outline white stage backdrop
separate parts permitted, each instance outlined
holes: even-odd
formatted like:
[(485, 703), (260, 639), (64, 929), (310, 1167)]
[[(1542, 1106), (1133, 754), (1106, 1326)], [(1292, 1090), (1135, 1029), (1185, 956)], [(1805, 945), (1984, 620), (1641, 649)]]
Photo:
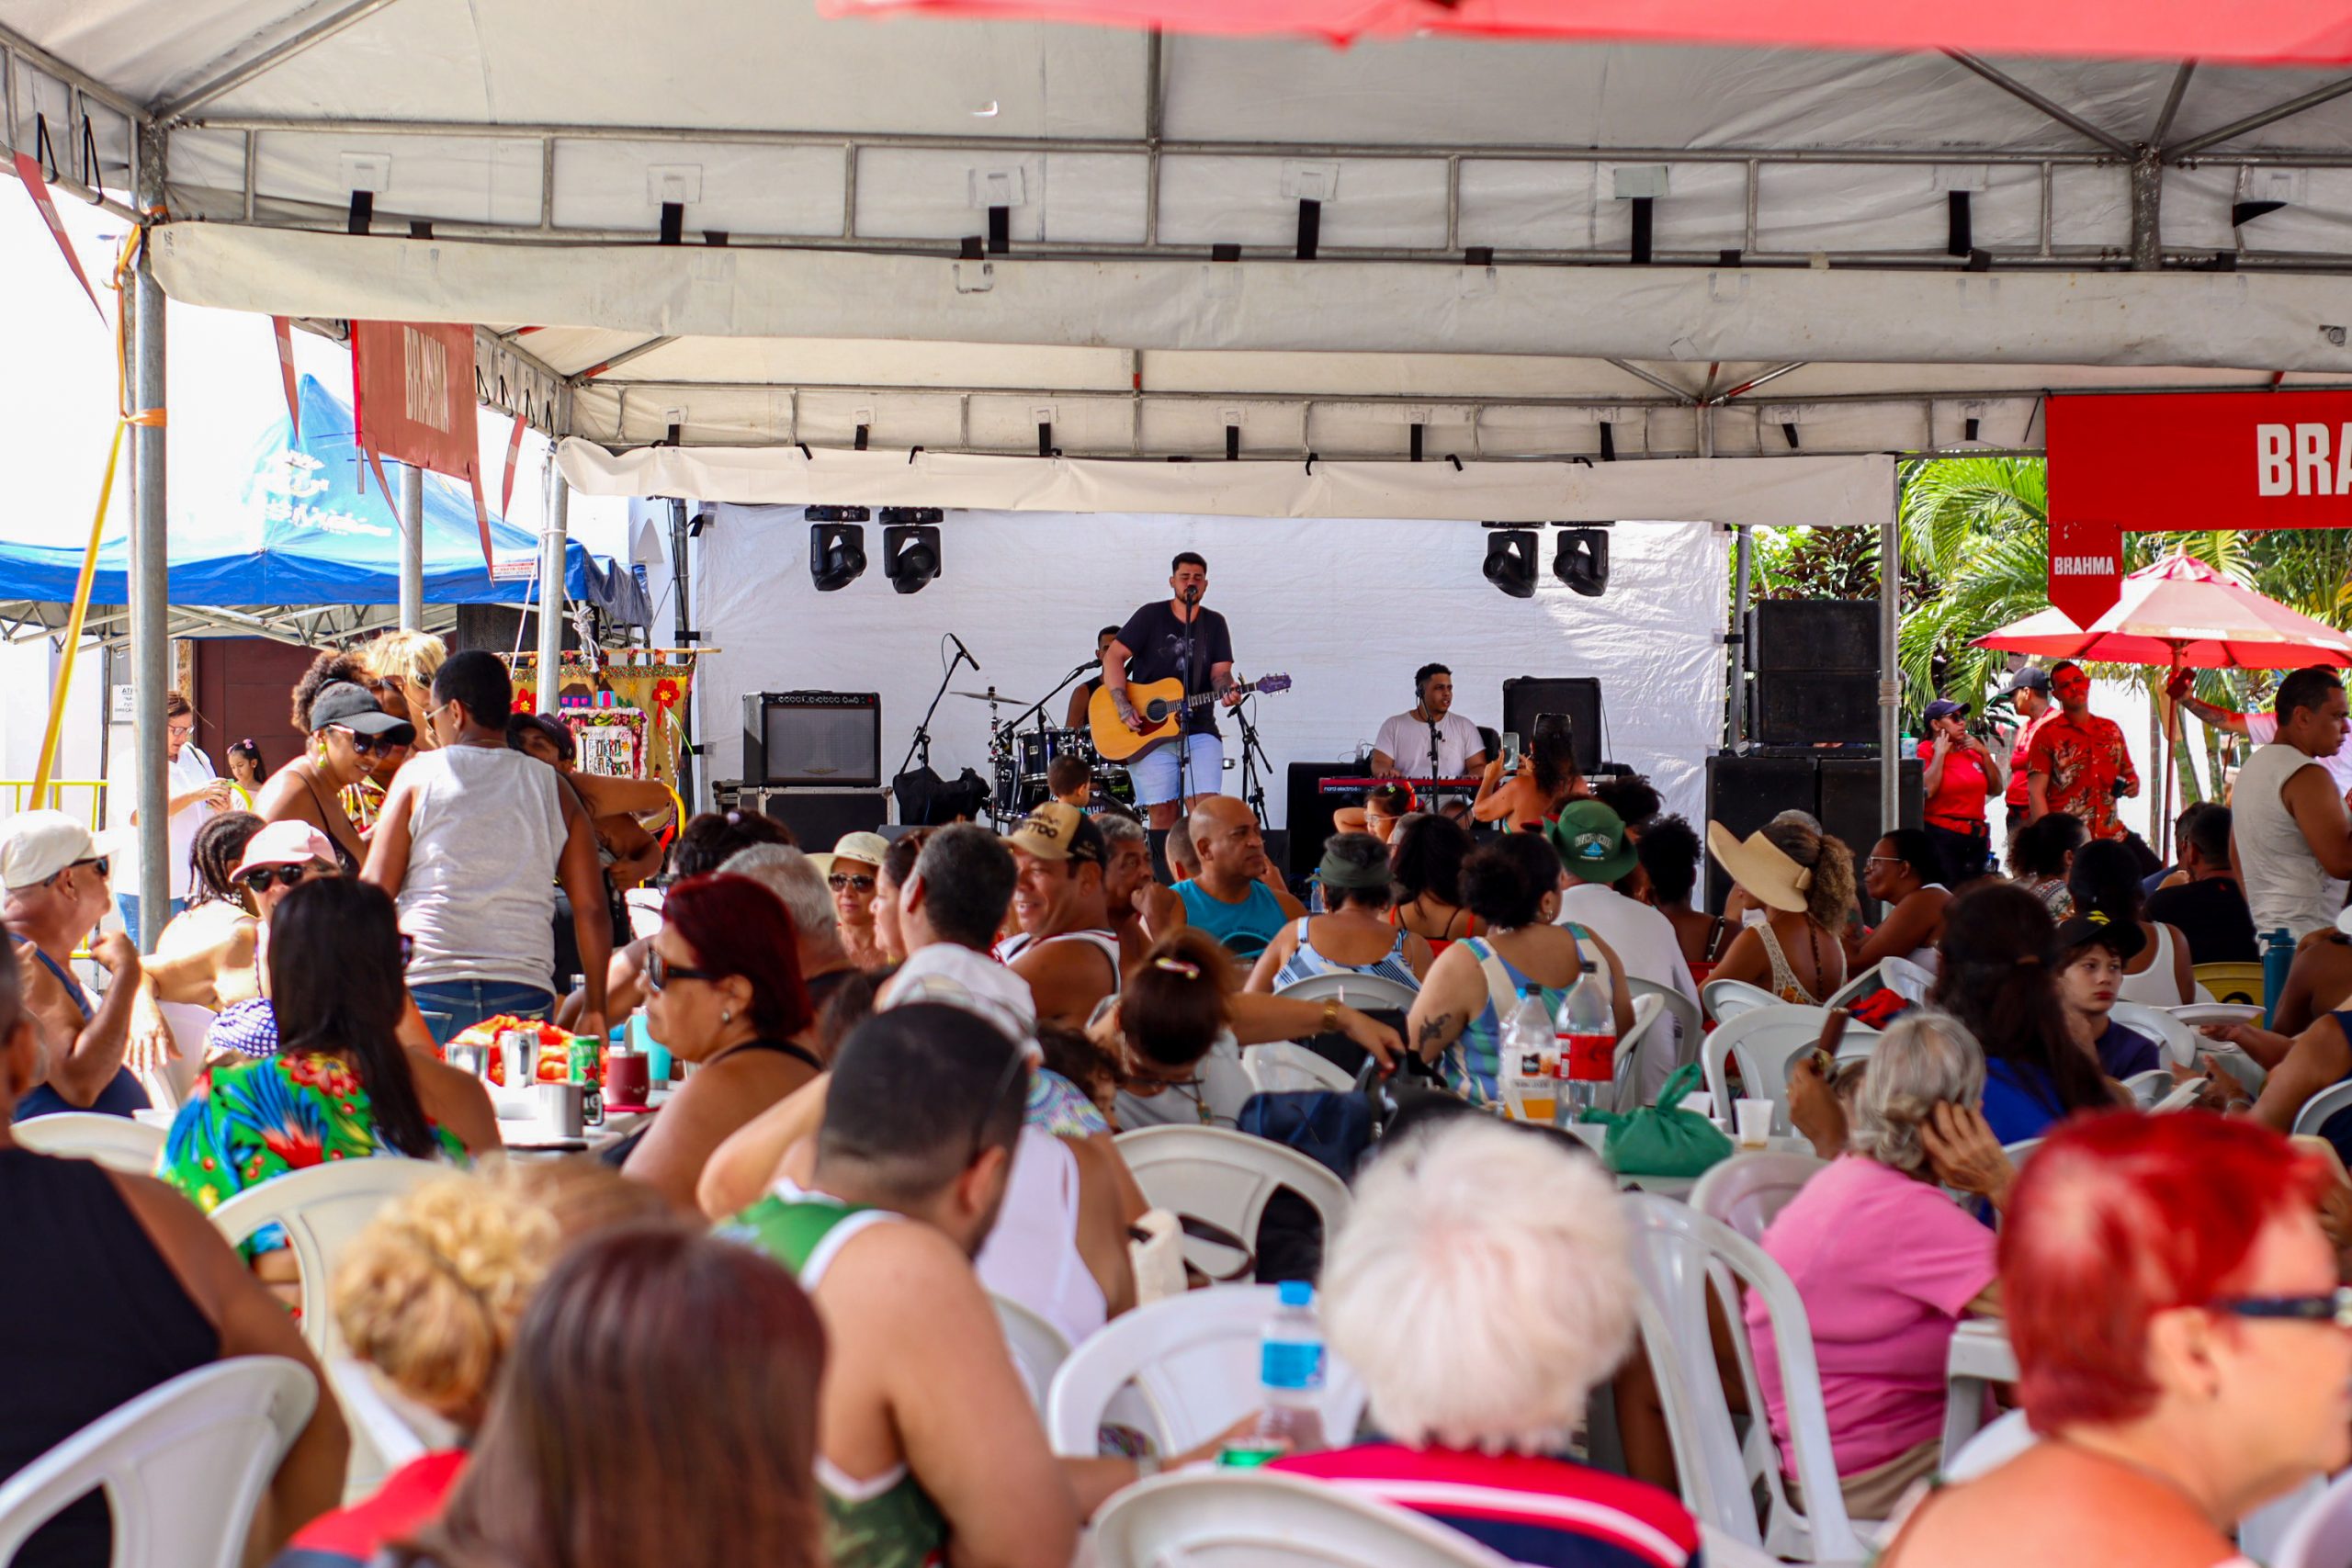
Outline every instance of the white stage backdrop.
[[(1129, 514), (949, 512), (942, 530), (943, 574), (916, 595), (898, 596), (881, 572), (880, 525), (866, 525), (867, 573), (840, 592), (818, 593), (807, 573), (808, 528), (800, 508), (721, 505), (695, 546), (695, 619), (710, 646), (695, 687), (708, 778), (740, 777), (742, 694), (807, 688), (881, 693), (885, 777), (896, 770), (944, 667), (944, 633), (959, 635), (983, 668), (957, 670), (951, 687), (1035, 700), (1091, 651), (1095, 632), (1166, 592), (1169, 558), (1189, 548), (1209, 560), (1208, 604), (1227, 616), (1243, 676), (1287, 671), (1295, 686), (1255, 702), (1261, 742), (1273, 766), (1264, 783), (1272, 823), (1284, 824), (1287, 763), (1351, 757), (1369, 746), (1383, 718), (1412, 706), (1411, 671), (1432, 659), (1453, 668), (1458, 713), (1499, 728), (1501, 682), (1516, 675), (1600, 677), (1611, 758), (1650, 775), (1673, 809), (1699, 823), (1704, 806), (1703, 757), (1719, 743), (1724, 714), (1728, 536), (1711, 523), (1624, 523), (1611, 530), (1611, 582), (1600, 599), (1576, 597), (1547, 572), (1532, 601), (1510, 598), (1483, 580), (1484, 531), (1460, 522), (1260, 519)], [(933, 723), (934, 768), (950, 779), (965, 765), (988, 775), (988, 705), (949, 694)], [(1240, 787), (1235, 722), (1226, 718), (1228, 793)], [(1058, 725), (1066, 694), (1049, 707)]]

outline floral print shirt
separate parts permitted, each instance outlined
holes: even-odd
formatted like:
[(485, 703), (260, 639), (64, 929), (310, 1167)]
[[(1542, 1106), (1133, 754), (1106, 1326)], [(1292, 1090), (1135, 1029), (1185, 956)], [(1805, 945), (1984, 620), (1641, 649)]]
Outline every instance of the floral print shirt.
[[(309, 1052), (212, 1066), (199, 1077), (170, 1129), (157, 1174), (208, 1213), (237, 1194), (277, 1176), (342, 1159), (401, 1155), (382, 1139), (367, 1092), (351, 1066), (336, 1055)], [(468, 1163), (462, 1144), (437, 1125), (433, 1131), (444, 1156), (456, 1165)]]
[(2094, 840), (2120, 840), (2127, 831), (2117, 816), (2115, 786), (2120, 783), (2137, 788), (2139, 781), (2120, 728), (2111, 720), (2087, 714), (2078, 718), (2063, 711), (2050, 716), (2036, 730), (2028, 756), (2027, 772), (2046, 776), (2045, 799), (2050, 812), (2064, 812), (2079, 818)]

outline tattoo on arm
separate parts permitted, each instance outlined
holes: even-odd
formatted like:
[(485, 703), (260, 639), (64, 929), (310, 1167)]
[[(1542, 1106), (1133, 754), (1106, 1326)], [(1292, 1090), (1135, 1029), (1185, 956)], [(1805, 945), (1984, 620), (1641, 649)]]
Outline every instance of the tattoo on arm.
[(1453, 1025), (1453, 1014), (1438, 1013), (1425, 1019), (1419, 1031), (1417, 1047), (1425, 1059), (1434, 1055), (1444, 1041), (1451, 1037)]

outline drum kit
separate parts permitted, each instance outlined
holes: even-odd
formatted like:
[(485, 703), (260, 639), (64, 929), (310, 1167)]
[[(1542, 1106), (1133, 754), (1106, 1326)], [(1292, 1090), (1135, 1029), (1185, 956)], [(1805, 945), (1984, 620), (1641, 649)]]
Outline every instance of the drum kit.
[[(1035, 704), (1023, 704), (990, 688), (984, 692), (953, 690), (950, 694), (990, 705), (990, 814), (1001, 824), (1016, 821), (1049, 797), (1048, 770), (1057, 758), (1073, 755), (1085, 761), (1091, 775), (1096, 801), (1115, 800), (1132, 806), (1133, 787), (1125, 770), (1100, 760), (1088, 729), (1055, 728), (1046, 724), (1044, 709), (1059, 690)], [(1000, 716), (1001, 708), (1018, 705), (1022, 711), (1011, 720)]]

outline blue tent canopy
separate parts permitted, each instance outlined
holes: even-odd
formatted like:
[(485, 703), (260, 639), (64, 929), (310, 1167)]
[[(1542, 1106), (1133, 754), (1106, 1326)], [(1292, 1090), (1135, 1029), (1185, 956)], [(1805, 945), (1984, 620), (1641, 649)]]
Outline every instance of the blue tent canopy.
[[(300, 379), (301, 437), (280, 417), (255, 446), (246, 479), (234, 496), (174, 494), (169, 543), (169, 600), (176, 606), (390, 605), (399, 601), (400, 540), (396, 511), (377, 486), (356, 440), (352, 409), (306, 374)], [(455, 480), (428, 471), (424, 487), (424, 592), (427, 604), (526, 604), (537, 596), (526, 575), (494, 581), (483, 560), (470, 492)], [(82, 549), (0, 534), (0, 600), (70, 602), (81, 566)], [(597, 561), (575, 540), (566, 551), (566, 592), (630, 624), (643, 625), (650, 616), (643, 592), (628, 570)], [(91, 600), (103, 604), (127, 604), (128, 536), (111, 529), (102, 540)], [(493, 518), (490, 526), (494, 558), (526, 571), (538, 547), (534, 533)]]

